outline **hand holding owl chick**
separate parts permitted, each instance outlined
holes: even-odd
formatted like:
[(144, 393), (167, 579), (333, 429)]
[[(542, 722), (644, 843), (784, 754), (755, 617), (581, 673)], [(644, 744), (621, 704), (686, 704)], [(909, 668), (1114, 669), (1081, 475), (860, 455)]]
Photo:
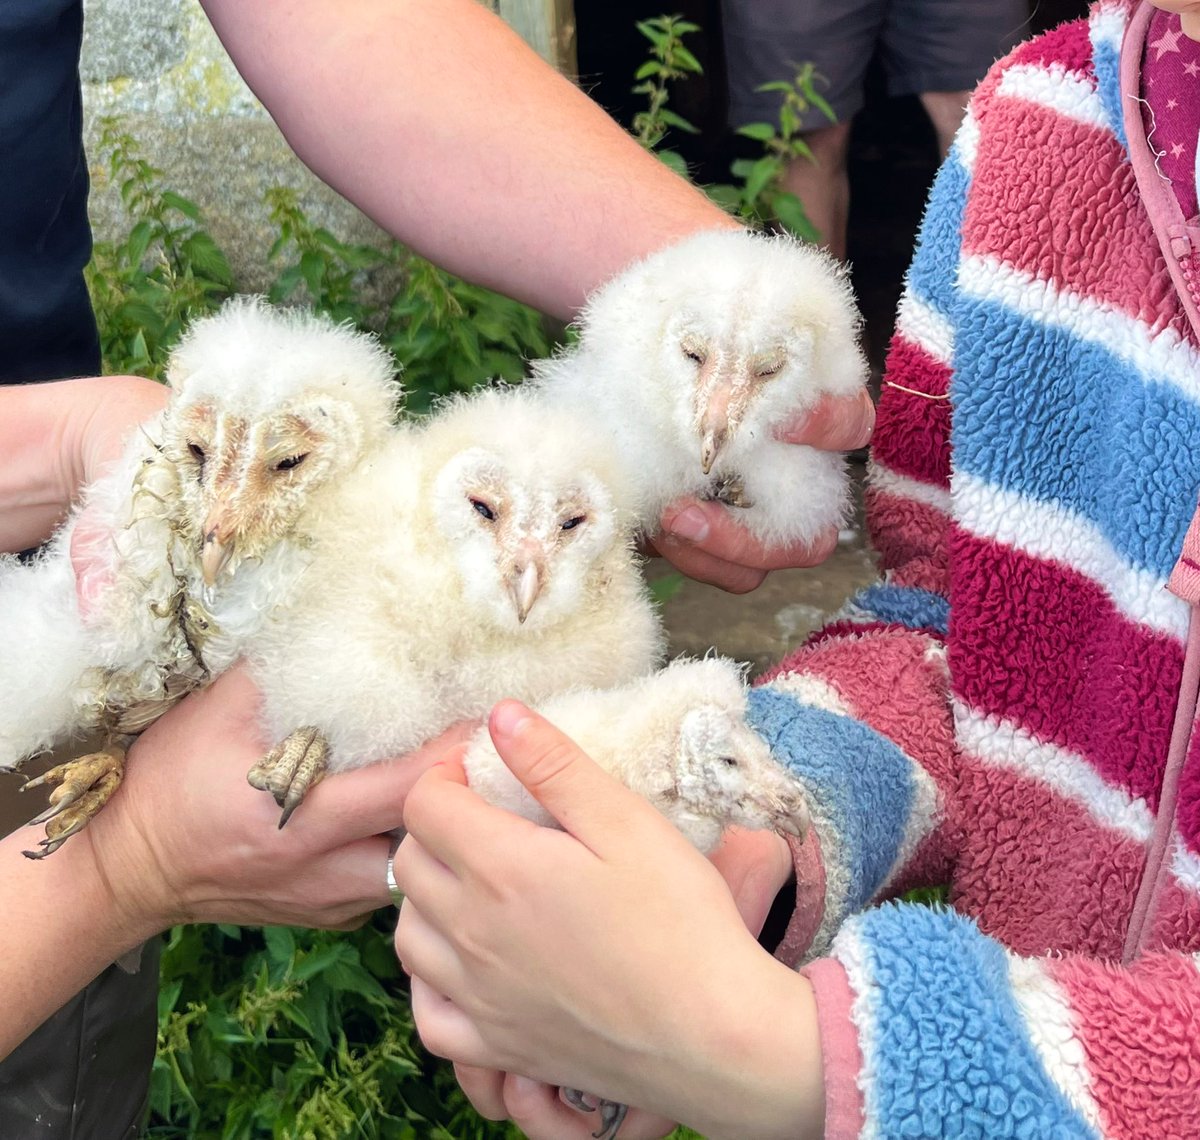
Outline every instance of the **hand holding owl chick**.
[[(397, 952), (414, 977), (414, 1015), (427, 1046), (455, 1061), (475, 1104), (489, 1116), (513, 1115), (531, 1137), (585, 1137), (596, 1128), (595, 1116), (584, 1117), (527, 1083), (500, 1075), (523, 1073), (554, 1086), (582, 1088), (723, 1134), (737, 1134), (737, 1124), (713, 1114), (715, 1104), (730, 1112), (745, 1096), (720, 1085), (730, 1078), (726, 1057), (696, 1086), (686, 1070), (709, 1031), (756, 1015), (758, 996), (742, 1010), (746, 979), (765, 966), (767, 990), (794, 976), (758, 947), (738, 912), (762, 909), (758, 901), (734, 898), (718, 873), (656, 810), (602, 771), (563, 734), (521, 706), (506, 702), (494, 711), (490, 726), (498, 752), (539, 802), (556, 817), (564, 831), (544, 829), (490, 808), (460, 785), (466, 779), (449, 758), (417, 783), (406, 805), (407, 838), (396, 857), (396, 875), (407, 895), (397, 933)], [(791, 863), (777, 839), (754, 853), (781, 887)], [(763, 880), (745, 868), (727, 865), (732, 881), (757, 897)], [(642, 1114), (630, 1114), (628, 1136), (661, 1135)]]

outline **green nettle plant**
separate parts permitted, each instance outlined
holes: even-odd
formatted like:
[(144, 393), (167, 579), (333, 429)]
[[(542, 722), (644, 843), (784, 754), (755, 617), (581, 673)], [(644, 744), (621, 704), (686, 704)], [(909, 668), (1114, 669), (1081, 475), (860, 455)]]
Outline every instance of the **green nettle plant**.
[[(783, 174), (791, 161), (815, 161), (814, 155), (802, 137), (800, 125), (809, 108), (815, 108), (832, 122), (837, 121), (833, 110), (815, 89), (819, 76), (811, 62), (798, 65), (793, 78), (763, 84), (757, 90), (782, 94), (777, 123), (757, 122), (738, 127), (737, 133), (760, 144), (764, 152), (758, 158), (734, 160), (730, 170), (736, 181), (703, 187), (713, 200), (750, 224), (781, 227), (806, 241), (819, 241), (821, 236), (809, 219), (799, 198), (782, 187)], [(698, 128), (668, 107), (670, 84), (703, 73), (701, 64), (683, 42), (685, 36), (700, 30), (698, 26), (677, 16), (662, 16), (637, 23), (637, 28), (650, 44), (650, 58), (636, 71), (634, 93), (647, 96), (647, 108), (635, 115), (632, 128), (639, 141), (680, 174), (688, 175), (686, 164), (678, 153), (660, 147), (672, 128), (694, 134)]]
[[(459, 1089), (449, 1066), (425, 1055), (414, 1037), (406, 985), (390, 942), (394, 916), (388, 911), (354, 934), (219, 925), (180, 927), (169, 932), (163, 954), (157, 1055), (152, 1076), (148, 1136), (213, 1140), (516, 1140), (516, 1128), (479, 1119)], [(542, 316), (528, 307), (448, 274), (396, 243), (377, 247), (350, 243), (310, 221), (291, 190), (273, 187), (264, 196), (277, 235), (267, 259), (276, 271), (267, 293), (273, 301), (308, 305), (378, 334), (400, 363), (409, 412), (424, 413), (438, 397), (498, 379), (519, 383), (529, 359), (549, 355), (556, 340)], [(168, 354), (188, 322), (215, 309), (239, 288), (226, 257), (207, 231), (197, 205), (163, 185), (161, 172), (141, 158), (135, 140), (115, 119), (103, 123), (99, 148), (132, 223), (123, 242), (97, 242), (86, 276), (100, 325), (106, 371), (161, 377)], [(735, 185), (708, 188), (713, 196), (747, 220), (780, 225), (808, 237), (812, 227), (777, 185), (783, 164), (793, 156), (809, 157), (795, 127), (802, 109), (823, 104), (812, 90), (812, 69), (801, 69), (794, 82), (775, 86), (785, 94), (778, 127), (756, 123), (742, 132), (763, 144), (763, 158), (733, 166)], [(665, 16), (638, 24), (652, 48), (636, 79), (648, 105), (634, 122), (634, 133), (644, 145), (686, 175), (683, 160), (661, 146), (669, 131), (696, 129), (669, 108), (669, 86), (702, 70), (681, 39), (699, 28), (677, 17)], [(660, 601), (679, 588), (675, 574), (655, 584)], [(673, 1140), (700, 1138), (681, 1128)]]

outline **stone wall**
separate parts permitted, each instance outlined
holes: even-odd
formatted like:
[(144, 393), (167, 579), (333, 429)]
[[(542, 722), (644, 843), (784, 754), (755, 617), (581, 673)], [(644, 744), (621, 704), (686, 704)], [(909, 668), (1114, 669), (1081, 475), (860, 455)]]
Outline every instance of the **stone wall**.
[[(139, 142), (142, 157), (163, 171), (163, 184), (201, 205), (208, 230), (229, 256), (239, 283), (249, 290), (261, 288), (274, 276), (265, 259), (274, 236), (262, 198), (265, 189), (282, 184), (296, 189), (306, 214), (345, 240), (376, 243), (385, 237), (368, 219), (317, 180), (292, 153), (263, 107), (245, 85), (218, 41), (197, 0), (84, 0), (85, 22), (82, 68), (86, 139), (92, 178), (91, 214), (97, 239), (124, 238), (130, 226), (97, 144), (101, 118), (114, 114)], [(505, 10), (500, 11), (514, 23), (533, 16)], [(569, 12), (567, 0), (554, 0), (559, 9)], [(535, 46), (547, 35), (528, 36)]]

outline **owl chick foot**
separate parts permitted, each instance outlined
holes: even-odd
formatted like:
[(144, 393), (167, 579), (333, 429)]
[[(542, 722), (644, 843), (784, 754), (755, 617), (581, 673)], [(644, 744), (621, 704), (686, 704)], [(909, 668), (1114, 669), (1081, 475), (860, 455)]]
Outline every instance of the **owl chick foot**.
[(561, 1096), (571, 1107), (580, 1112), (588, 1113), (599, 1110), (601, 1128), (591, 1134), (594, 1140), (615, 1140), (629, 1108), (624, 1104), (584, 1094), (579, 1089), (561, 1088)]
[(747, 497), (740, 475), (729, 473), (716, 478), (711, 486), (708, 497), (713, 500), (721, 502), (732, 507), (749, 508), (753, 506), (753, 501)]
[(247, 776), (248, 782), (257, 789), (270, 792), (283, 810), (278, 826), (282, 829), (308, 792), (324, 775), (327, 769), (329, 746), (323, 735), (314, 727), (305, 727), (293, 731), (252, 767)]
[(124, 771), (125, 749), (112, 745), (107, 748), (50, 769), (42, 775), (28, 781), (21, 787), (21, 791), (44, 785), (54, 787), (49, 797), (49, 808), (30, 821), (30, 826), (45, 825), (45, 838), (39, 841), (40, 851), (23, 851), (24, 856), (33, 859), (41, 859), (53, 853), (69, 838), (85, 827), (105, 805), (120, 785)]

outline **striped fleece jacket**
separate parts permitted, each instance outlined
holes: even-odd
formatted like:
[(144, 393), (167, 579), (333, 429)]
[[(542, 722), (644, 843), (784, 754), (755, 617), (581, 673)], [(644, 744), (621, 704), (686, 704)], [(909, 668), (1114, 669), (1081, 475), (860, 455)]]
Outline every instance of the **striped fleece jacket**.
[[(1200, 218), (1186, 219), (1148, 144), (1140, 96), (1150, 5), (1106, 0), (1082, 19), (1020, 46), (985, 77), (932, 191), (896, 322), (867, 488), (869, 523), (885, 574), (831, 625), (763, 678), (751, 697), (756, 726), (807, 787), (815, 827), (796, 851), (798, 904), (778, 955), (803, 967), (817, 994), (830, 1136), (1200, 1138), (1200, 734), (1194, 726), (1200, 671)], [(914, 886), (949, 883), (952, 910), (885, 901)]]

